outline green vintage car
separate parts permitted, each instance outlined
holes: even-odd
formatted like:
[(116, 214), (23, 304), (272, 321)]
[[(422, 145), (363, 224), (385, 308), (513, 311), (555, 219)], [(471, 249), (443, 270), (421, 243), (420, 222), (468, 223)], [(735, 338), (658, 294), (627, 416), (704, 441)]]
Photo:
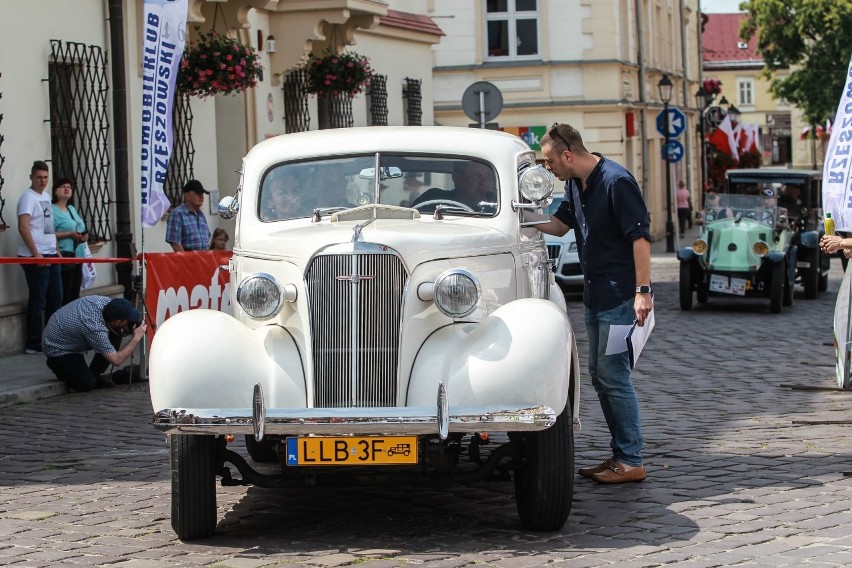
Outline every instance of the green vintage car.
[(679, 249), (680, 271), (679, 297), (681, 309), (688, 310), (692, 309), (694, 292), (699, 303), (706, 303), (711, 295), (755, 297), (769, 297), (771, 313), (779, 313), (783, 305), (792, 304), (796, 264), (795, 247), (791, 248), (792, 234), (786, 210), (778, 207), (776, 192), (770, 188), (761, 188), (753, 195), (708, 194), (705, 201), (702, 227), (699, 237), (691, 246)]

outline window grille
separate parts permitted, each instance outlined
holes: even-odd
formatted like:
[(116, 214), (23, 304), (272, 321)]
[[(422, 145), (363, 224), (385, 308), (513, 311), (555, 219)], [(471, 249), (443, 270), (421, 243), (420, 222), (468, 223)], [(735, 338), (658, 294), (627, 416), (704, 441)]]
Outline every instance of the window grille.
[(183, 194), (182, 189), (186, 182), (195, 178), (194, 171), (194, 156), (195, 152), (192, 137), (193, 116), (190, 103), (190, 95), (182, 93), (176, 93), (174, 98), (173, 111), (173, 147), (167, 171), (166, 181), (163, 190), (173, 207), (180, 205), (183, 201)]
[(74, 180), (74, 199), (76, 207), (85, 221), (92, 240), (111, 240), (109, 174), (110, 170), (109, 139), (107, 60), (105, 52), (99, 46), (87, 46), (80, 43), (51, 40), (51, 53), (48, 67), (52, 168), (52, 177), (68, 177)]
[(306, 131), (310, 129), (310, 114), (308, 104), (308, 95), (305, 89), (307, 70), (303, 67), (293, 70), (285, 75), (282, 84), (284, 103), (284, 112), (285, 132), (290, 133)]
[(421, 89), (422, 81), (405, 77), (405, 85), (403, 89), (403, 97), (406, 103), (406, 125), (422, 125), (422, 94)]
[(354, 118), (352, 108), (352, 99), (344, 94), (329, 97), (329, 116), (331, 128), (339, 128), (352, 127), (354, 124)]
[(387, 75), (374, 74), (371, 79), (368, 94), (369, 100), (370, 126), (388, 126), (388, 108)]
[[(3, 212), (5, 205), (5, 199), (3, 198), (2, 191), (5, 181), (2, 172), (3, 166), (5, 162), (5, 157), (2, 153), (2, 145), (5, 139), (4, 135), (0, 132), (0, 227), (6, 227), (6, 223), (3, 217)], [(0, 112), (0, 125), (2, 125), (3, 118), (3, 114)], [(2, 100), (2, 91), (0, 91), (0, 100)], [(2, 73), (0, 73), (0, 78), (2, 78)]]

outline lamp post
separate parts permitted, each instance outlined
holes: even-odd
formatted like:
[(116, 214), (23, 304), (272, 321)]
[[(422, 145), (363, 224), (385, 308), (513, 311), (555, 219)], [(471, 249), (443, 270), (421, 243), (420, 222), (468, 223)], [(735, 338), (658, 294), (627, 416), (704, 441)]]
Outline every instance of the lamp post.
[(664, 74), (658, 84), (660, 98), (664, 105), (664, 137), (663, 158), (665, 162), (666, 176), (666, 210), (667, 214), (666, 223), (666, 252), (671, 253), (675, 252), (674, 245), (674, 226), (672, 216), (672, 200), (671, 177), (670, 158), (669, 151), (670, 131), (668, 107), (672, 96), (673, 84), (667, 74)]
[(706, 145), (705, 124), (706, 119), (705, 115), (707, 110), (715, 99), (716, 95), (712, 92), (708, 92), (702, 85), (695, 94), (699, 110), (698, 125), (698, 130), (700, 138), (701, 181), (702, 195), (702, 202), (703, 204), (704, 193), (707, 183)]

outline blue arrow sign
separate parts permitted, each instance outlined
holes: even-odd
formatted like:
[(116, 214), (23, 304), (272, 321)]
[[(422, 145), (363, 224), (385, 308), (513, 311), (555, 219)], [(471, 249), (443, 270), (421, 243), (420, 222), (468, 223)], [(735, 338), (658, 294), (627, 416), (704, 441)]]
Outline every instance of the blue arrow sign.
[[(687, 123), (686, 121), (686, 117), (678, 108), (668, 108), (669, 121), (668, 122), (669, 129), (668, 138), (678, 138), (685, 131)], [(660, 112), (656, 118), (657, 131), (663, 136), (666, 136), (665, 127), (665, 112)]]
[(677, 141), (669, 141), (667, 145), (662, 145), (661, 149), (662, 159), (666, 160), (666, 153), (668, 156), (668, 162), (673, 163), (679, 162), (684, 156), (685, 150), (683, 144)]

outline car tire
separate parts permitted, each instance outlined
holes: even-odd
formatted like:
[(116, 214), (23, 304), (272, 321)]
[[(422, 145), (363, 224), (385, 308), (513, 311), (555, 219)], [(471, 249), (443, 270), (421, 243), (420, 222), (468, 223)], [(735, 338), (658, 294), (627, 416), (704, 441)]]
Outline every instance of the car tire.
[(172, 491), (172, 504), (171, 519), (172, 527), (179, 539), (186, 540), (210, 537), (214, 532), (217, 518), (215, 476), (222, 440), (209, 435), (188, 435), (176, 434), (170, 436)]
[(820, 269), (819, 262), (819, 249), (808, 250), (807, 256), (809, 267), (803, 274), (804, 297), (807, 299), (813, 299), (817, 297), (819, 286)]
[(683, 311), (688, 311), (692, 309), (692, 280), (691, 267), (689, 262), (680, 262), (680, 268), (679, 291), (680, 306)]
[(793, 304), (794, 292), (794, 281), (790, 279), (789, 275), (789, 271), (785, 267), (784, 280), (784, 287), (782, 305), (787, 308)]
[(265, 440), (261, 442), (257, 442), (253, 434), (249, 434), (245, 436), (245, 443), (247, 451), (251, 458), (257, 463), (273, 463), (278, 461), (278, 455), (275, 450), (275, 443), (269, 440)]
[(569, 400), (553, 426), (545, 430), (519, 434), (515, 441), (518, 446), (517, 459), (514, 477), (517, 510), (522, 523), (527, 530), (538, 531), (551, 531), (560, 530), (564, 525), (570, 513), (573, 499), (574, 459), (572, 404)]
[[(830, 261), (831, 257), (820, 252), (819, 254), (820, 268), (820, 272), (818, 288), (818, 292), (823, 292), (827, 291), (828, 287), (828, 279), (829, 281), (828, 272), (830, 269)], [(823, 269), (824, 268), (825, 272), (823, 275)]]
[(780, 313), (782, 308), (786, 277), (785, 274), (785, 262), (781, 261), (773, 265), (770, 287), (770, 312), (774, 314)]

